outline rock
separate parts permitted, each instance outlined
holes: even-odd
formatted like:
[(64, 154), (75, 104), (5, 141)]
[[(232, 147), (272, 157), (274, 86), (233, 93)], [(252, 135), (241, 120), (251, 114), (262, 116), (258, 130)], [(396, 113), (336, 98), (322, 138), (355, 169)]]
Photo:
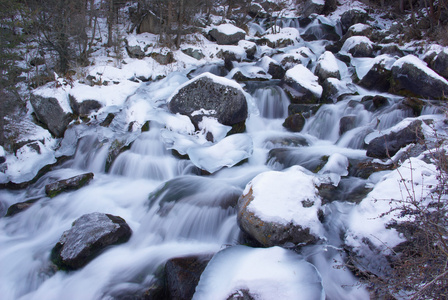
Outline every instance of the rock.
[(425, 63), (413, 55), (408, 55), (397, 60), (392, 66), (392, 76), (391, 91), (399, 94), (403, 94), (412, 96), (413, 95), (424, 98), (439, 99), (447, 99), (448, 91), (448, 81), (425, 65)]
[(108, 114), (104, 120), (100, 123), (100, 126), (107, 127), (109, 127), (115, 117), (115, 114), (111, 113), (108, 113)]
[[(238, 202), (238, 212), (237, 219), (241, 230), (266, 247), (292, 243), (297, 246), (301, 246), (315, 242), (321, 238), (323, 228), (318, 216), (322, 200), (318, 197), (314, 182), (314, 176), (305, 174), (300, 166), (294, 166), (282, 172), (270, 171), (259, 174), (248, 184)], [(297, 186), (302, 187), (297, 190)]]
[(317, 112), (321, 105), (319, 104), (295, 104), (293, 103), (288, 106), (288, 115), (292, 115), (297, 113), (301, 113), (304, 117), (308, 118), (313, 115)]
[(215, 117), (222, 124), (232, 126), (245, 122), (248, 114), (248, 109), (245, 96), (240, 86), (234, 81), (208, 73), (206, 73), (191, 80), (174, 94), (169, 100), (168, 107), (172, 113), (178, 113), (189, 116), (196, 127), (198, 123), (204, 116)]
[(354, 36), (349, 38), (344, 42), (344, 43), (341, 50), (342, 51), (350, 53), (354, 57), (373, 57), (373, 44), (367, 37), (361, 36)]
[(373, 173), (383, 171), (396, 169), (396, 165), (392, 164), (383, 164), (374, 162), (370, 160), (368, 161), (360, 162), (356, 164), (352, 167), (350, 168), (349, 175), (365, 179), (368, 179)]
[(353, 36), (364, 36), (369, 38), (370, 39), (372, 35), (373, 29), (370, 25), (363, 24), (361, 23), (357, 23), (359, 24), (355, 24), (349, 27), (345, 35), (343, 36), (342, 41), (344, 42), (349, 38)]
[(257, 51), (257, 47), (256, 43), (250, 41), (242, 40), (238, 42), (238, 46), (242, 47), (245, 50), (247, 59), (251, 60), (255, 59), (255, 55)]
[(302, 65), (297, 65), (287, 71), (285, 75), (285, 81), (286, 85), (285, 90), (292, 98), (291, 102), (296, 103), (316, 103), (321, 98), (323, 87), (319, 85), (318, 81), (318, 77), (313, 74), (312, 72)]
[(326, 51), (325, 51), (318, 59), (315, 71), (315, 75), (319, 77), (319, 82), (321, 83), (326, 79), (331, 77), (339, 79), (341, 79), (340, 76), (339, 68), (335, 57), (332, 52)]
[(62, 137), (68, 125), (73, 119), (73, 114), (63, 108), (60, 103), (56, 98), (52, 97), (48, 97), (48, 98), (33, 94), (32, 93), (30, 100), (38, 120), (47, 126), (48, 130), (56, 137)]
[(202, 273), (211, 259), (211, 255), (195, 255), (186, 257), (174, 258), (168, 260), (165, 266), (167, 290), (168, 290), (169, 299), (184, 300), (192, 299), (196, 287)]
[(267, 164), (277, 166), (279, 165), (283, 168), (287, 168), (295, 165), (299, 165), (313, 172), (321, 168), (323, 163), (320, 156), (310, 155), (304, 155), (302, 150), (300, 148), (275, 148), (270, 150), (268, 154)]
[(284, 48), (293, 45), (299, 41), (300, 37), (299, 31), (295, 28), (277, 28), (276, 26), (272, 28), (275, 28), (279, 30), (274, 33), (272, 29), (268, 31), (264, 36), (257, 41), (257, 45), (266, 45), (270, 47), (275, 49), (280, 48)]
[(297, 113), (290, 116), (288, 116), (283, 124), (284, 127), (293, 132), (300, 132), (303, 128), (305, 124), (305, 118), (299, 113)]
[(356, 127), (356, 115), (348, 115), (341, 118), (339, 124), (339, 134), (342, 135), (346, 132)]
[(94, 175), (93, 173), (86, 173), (66, 179), (57, 181), (57, 182), (52, 183), (45, 185), (45, 192), (50, 198), (54, 197), (59, 194), (66, 191), (76, 190), (86, 185), (93, 179)]
[(98, 111), (102, 106), (102, 105), (99, 101), (95, 100), (85, 100), (81, 102), (78, 102), (76, 98), (74, 96), (70, 95), (69, 94), (69, 99), (70, 105), (75, 115), (82, 116), (84, 117), (89, 115), (90, 113)]
[(214, 40), (220, 45), (235, 45), (241, 40), (245, 39), (245, 31), (231, 24), (222, 24), (218, 26), (209, 31), (209, 34), (212, 38)]
[(303, 40), (308, 41), (325, 40), (334, 41), (338, 41), (341, 37), (337, 33), (335, 27), (332, 26), (327, 24), (321, 24), (323, 23), (319, 24), (318, 24), (310, 26), (301, 36)]
[(438, 54), (432, 62), (430, 67), (440, 75), (447, 79), (448, 79), (448, 50), (446, 49), (445, 49)]
[(390, 56), (397, 57), (402, 57), (406, 55), (404, 53), (397, 45), (393, 44), (391, 45), (386, 45), (381, 48), (380, 53), (382, 54), (386, 54)]
[(417, 143), (421, 142), (424, 138), (421, 126), (423, 121), (418, 120), (414, 121), (406, 127), (396, 132), (393, 131), (388, 134), (381, 136), (375, 138), (368, 143), (366, 155), (370, 157), (384, 159), (391, 157), (397, 153), (401, 148), (412, 143)]
[(382, 92), (387, 92), (390, 88), (390, 79), (392, 75), (391, 69), (382, 61), (375, 63), (372, 67), (361, 80), (358, 84), (361, 86), (370, 90), (374, 90)]
[(51, 255), (51, 259), (60, 269), (69, 270), (75, 270), (84, 266), (103, 250), (108, 246), (123, 243), (129, 240), (132, 231), (126, 222), (121, 217), (96, 212), (84, 215), (74, 221), (72, 228), (64, 232), (59, 241), (52, 250)]
[(126, 49), (129, 56), (131, 58), (143, 59), (145, 57), (145, 53), (138, 44), (133, 46), (126, 46)]
[(231, 76), (233, 80), (235, 80), (239, 82), (250, 81), (266, 81), (272, 78), (270, 75), (266, 74), (266, 72), (260, 67), (255, 66), (251, 66), (249, 67), (235, 68), (229, 73), (229, 77)]
[(269, 74), (272, 76), (272, 79), (283, 79), (284, 76), (286, 72), (285, 70), (278, 62), (267, 56), (265, 56), (256, 64), (259, 66)]
[(316, 14), (321, 15), (323, 12), (325, 4), (325, 2), (315, 1), (311, 0), (307, 0), (304, 4), (301, 12), (302, 16), (306, 18), (310, 16), (312, 14)]
[(198, 60), (200, 60), (205, 57), (205, 56), (200, 49), (186, 48), (188, 49), (182, 49), (182, 52)]
[(175, 60), (173, 53), (170, 51), (169, 51), (165, 53), (161, 53), (155, 52), (151, 53), (150, 56), (152, 58), (157, 62), (162, 65), (167, 65), (172, 63), (176, 61)]
[(356, 8), (345, 11), (341, 16), (341, 24), (344, 31), (347, 31), (349, 27), (353, 25), (358, 23), (362, 23), (365, 24), (367, 20), (368, 16), (367, 12), (365, 10), (357, 8)]
[(335, 103), (345, 96), (350, 95), (356, 95), (356, 92), (353, 88), (353, 90), (345, 83), (336, 78), (331, 78), (331, 77), (326, 79), (322, 84), (323, 91), (322, 96), (320, 100), (321, 103)]
[(41, 198), (37, 198), (26, 201), (17, 203), (16, 203), (10, 206), (7, 211), (5, 217), (10, 217), (15, 215), (26, 210), (31, 207), (34, 203), (38, 201)]

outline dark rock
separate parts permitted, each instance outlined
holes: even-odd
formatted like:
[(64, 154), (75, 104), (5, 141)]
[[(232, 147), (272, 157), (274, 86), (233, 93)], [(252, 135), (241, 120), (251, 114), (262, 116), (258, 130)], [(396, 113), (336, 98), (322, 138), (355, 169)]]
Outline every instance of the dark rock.
[(29, 63), (30, 65), (36, 67), (34, 66), (39, 66), (45, 64), (45, 59), (42, 57), (35, 57), (31, 59)]
[(311, 0), (307, 0), (304, 4), (303, 8), (301, 13), (303, 17), (307, 18), (308, 17), (312, 14), (316, 14), (320, 15), (323, 12), (325, 4), (316, 3), (316, 2)]
[(109, 127), (115, 117), (116, 116), (112, 113), (108, 113), (108, 114), (104, 120), (100, 123), (100, 126), (107, 127)]
[[(235, 33), (231, 34), (227, 34), (219, 30), (219, 25), (218, 28), (213, 28), (213, 29), (209, 31), (209, 35), (220, 45), (236, 45), (240, 40), (244, 40), (245, 38), (245, 33), (242, 31), (236, 31)], [(227, 25), (231, 25), (229, 24), (224, 24), (220, 26)]]
[(75, 270), (84, 266), (103, 250), (108, 246), (123, 243), (129, 240), (132, 231), (126, 222), (121, 217), (95, 212), (97, 213), (86, 214), (74, 221), (72, 228), (64, 232), (59, 241), (52, 250), (51, 259), (60, 269), (69, 270)]
[(24, 211), (30, 207), (41, 198), (36, 198), (34, 199), (33, 199), (18, 203), (16, 203), (10, 206), (7, 211), (5, 217), (10, 217), (15, 215), (19, 213)]
[(196, 126), (205, 114), (199, 113), (193, 116), (193, 112), (197, 112), (202, 109), (213, 112), (205, 115), (216, 117), (221, 124), (232, 126), (245, 122), (248, 114), (248, 109), (245, 96), (241, 90), (229, 85), (221, 84), (225, 79), (219, 78), (209, 73), (208, 74), (192, 80), (174, 95), (168, 105), (169, 108), (172, 113), (178, 113), (189, 116)]
[(327, 51), (318, 59), (317, 64), (315, 70), (315, 75), (319, 77), (319, 82), (321, 83), (326, 79), (331, 77), (334, 78), (340, 79), (340, 74), (339, 69), (333, 70), (335, 69), (328, 68), (329, 64), (330, 66), (337, 65), (337, 62), (335, 57), (331, 52)]
[(342, 178), (337, 187), (331, 184), (323, 184), (318, 187), (319, 193), (322, 198), (324, 204), (329, 203), (335, 201), (345, 201), (353, 203), (360, 203), (367, 195), (372, 189), (366, 187), (365, 180), (360, 179), (352, 177)]
[(376, 90), (382, 92), (387, 92), (390, 88), (390, 79), (392, 75), (392, 71), (386, 68), (384, 64), (380, 63), (375, 63), (372, 67), (367, 73), (361, 80), (358, 84), (363, 87), (370, 90)]
[(412, 109), (414, 116), (417, 117), (421, 115), (422, 110), (425, 105), (425, 103), (423, 100), (416, 98), (410, 97), (406, 97), (408, 98), (403, 99), (401, 103), (406, 106)]
[(397, 45), (393, 44), (391, 45), (387, 45), (382, 47), (380, 51), (380, 54), (387, 54), (394, 57), (402, 57), (406, 55), (404, 53)]
[(187, 257), (173, 258), (168, 260), (165, 267), (167, 288), (169, 296), (169, 299), (184, 300), (188, 300), (192, 298), (201, 275), (211, 258), (211, 255), (196, 255)]
[(302, 39), (306, 41), (326, 40), (333, 41), (338, 41), (341, 37), (337, 33), (334, 27), (327, 24), (319, 24), (311, 26), (301, 35)]
[(401, 148), (412, 143), (417, 143), (421, 142), (424, 138), (421, 127), (422, 121), (418, 120), (412, 122), (409, 126), (396, 132), (392, 132), (390, 133), (376, 138), (371, 141), (370, 142), (367, 147), (367, 151), (366, 155), (370, 157), (383, 159), (391, 157), (397, 153)]
[(358, 9), (354, 8), (349, 10), (345, 12), (341, 15), (341, 24), (344, 31), (348, 30), (349, 27), (353, 25), (358, 23), (362, 23), (365, 24), (367, 20), (368, 16), (366, 11), (362, 9)]
[(319, 104), (293, 104), (295, 103), (288, 105), (288, 115), (292, 115), (297, 113), (301, 113), (304, 117), (308, 118), (313, 115), (317, 112), (321, 105)]
[(393, 164), (384, 164), (378, 163), (371, 161), (364, 161), (353, 165), (349, 170), (349, 175), (352, 176), (361, 178), (366, 179), (370, 177), (373, 173), (382, 171), (391, 170), (395, 169), (397, 167)]
[(305, 118), (299, 113), (297, 113), (290, 116), (288, 116), (283, 124), (284, 127), (289, 130), (293, 132), (300, 132), (303, 128), (305, 124)]
[(448, 51), (444, 50), (446, 51), (441, 51), (435, 58), (431, 64), (431, 68), (435, 71), (440, 75), (447, 79), (448, 79)]
[(366, 37), (362, 37), (355, 36), (348, 38), (345, 42), (342, 48), (343, 49), (344, 49), (354, 57), (373, 57), (374, 50), (371, 41)]
[(270, 79), (270, 75), (269, 77), (265, 72), (261, 70), (257, 73), (253, 73), (247, 74), (249, 73), (244, 72), (244, 70), (237, 70), (232, 77), (232, 79), (238, 81), (238, 82), (255, 81), (266, 81)]
[(348, 87), (345, 83), (341, 81), (336, 78), (331, 78), (332, 77), (325, 79), (325, 80), (322, 84), (323, 91), (320, 103), (335, 103), (344, 97), (348, 95), (356, 95), (356, 91), (353, 90)]
[(448, 82), (440, 77), (431, 76), (431, 72), (435, 72), (424, 65), (424, 63), (414, 56), (405, 56), (397, 61), (392, 67), (392, 76), (391, 91), (395, 93), (411, 96), (415, 96), (424, 98), (439, 99), (439, 100), (448, 98)]
[(389, 101), (386, 97), (379, 95), (377, 95), (372, 98), (372, 100), (373, 104), (376, 109), (389, 105)]
[(147, 13), (141, 18), (141, 22), (137, 28), (137, 32), (138, 34), (147, 32), (148, 33), (156, 34), (160, 34), (160, 27), (161, 21), (158, 17), (151, 13)]
[(174, 56), (172, 52), (170, 51), (165, 54), (161, 53), (154, 52), (150, 54), (150, 57), (154, 59), (157, 62), (162, 65), (167, 65), (172, 63), (175, 62)]
[(197, 49), (189, 48), (185, 49), (183, 49), (182, 52), (198, 60), (199, 60), (205, 57), (201, 50)]
[(93, 173), (86, 173), (66, 179), (62, 180), (52, 183), (46, 185), (45, 190), (46, 194), (51, 198), (63, 192), (67, 191), (76, 190), (86, 185), (93, 179), (94, 175)]
[(279, 64), (275, 62), (270, 62), (269, 64), (268, 75), (269, 73), (272, 77), (272, 79), (283, 79), (286, 72), (284, 68)]
[(343, 43), (344, 41), (353, 36), (364, 36), (369, 38), (370, 39), (372, 35), (373, 29), (371, 26), (364, 24), (355, 24), (351, 26), (350, 26), (345, 34), (342, 39)]
[(110, 168), (118, 156), (122, 153), (130, 149), (131, 145), (130, 144), (128, 145), (119, 140), (114, 140), (111, 144), (109, 148), (108, 155), (106, 159), (105, 171), (107, 172), (111, 169)]
[(52, 97), (46, 98), (36, 95), (32, 94), (30, 100), (38, 120), (43, 123), (54, 136), (58, 137), (62, 137), (68, 125), (73, 119), (73, 114), (64, 110), (57, 99)]
[(6, 162), (6, 158), (4, 156), (0, 156), (0, 164), (4, 164), (2, 163)]
[(339, 134), (342, 135), (346, 132), (356, 127), (356, 116), (354, 115), (349, 115), (345, 116), (340, 119), (339, 128)]
[(102, 104), (96, 100), (85, 100), (81, 102), (78, 102), (74, 96), (70, 95), (69, 96), (69, 102), (74, 114), (80, 116), (88, 116), (90, 113), (98, 111), (102, 106)]
[(143, 59), (145, 57), (145, 53), (141, 48), (140, 46), (136, 45), (134, 46), (126, 46), (126, 49), (129, 56), (131, 58)]
[(321, 156), (312, 155), (304, 155), (300, 148), (275, 148), (270, 150), (268, 154), (267, 163), (269, 165), (276, 165), (280, 164), (284, 168), (288, 168), (295, 165), (299, 165), (313, 172), (323, 165), (322, 164)]
[(293, 135), (294, 136), (289, 136), (283, 137), (285, 136), (279, 137), (274, 137), (266, 139), (265, 142), (275, 146), (294, 147), (309, 146), (308, 140), (305, 137)]

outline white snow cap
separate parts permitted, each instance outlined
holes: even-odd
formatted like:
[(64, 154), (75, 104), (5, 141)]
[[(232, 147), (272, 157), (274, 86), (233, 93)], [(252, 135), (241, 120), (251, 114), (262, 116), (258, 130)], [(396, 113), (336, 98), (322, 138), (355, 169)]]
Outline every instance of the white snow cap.
[(242, 29), (234, 25), (230, 24), (222, 24), (212, 28), (213, 29), (217, 29), (218, 31), (227, 35), (232, 35), (239, 32), (245, 33), (246, 32)]
[(295, 81), (304, 88), (312, 92), (316, 97), (320, 98), (324, 89), (318, 83), (318, 77), (314, 75), (311, 71), (304, 66), (300, 64), (290, 69), (286, 72), (285, 76)]

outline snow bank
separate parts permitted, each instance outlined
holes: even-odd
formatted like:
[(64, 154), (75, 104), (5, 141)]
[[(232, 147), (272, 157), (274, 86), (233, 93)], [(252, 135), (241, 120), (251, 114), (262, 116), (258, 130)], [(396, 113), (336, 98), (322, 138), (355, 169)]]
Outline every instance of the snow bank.
[(220, 300), (233, 299), (232, 295), (239, 296), (241, 300), (244, 292), (248, 293), (256, 299), (291, 299), (302, 300), (316, 299), (324, 300), (325, 296), (320, 275), (314, 266), (302, 259), (298, 255), (291, 251), (279, 247), (265, 248), (251, 248), (244, 246), (234, 246), (217, 253), (209, 263), (202, 275), (192, 300), (206, 300), (213, 299)]

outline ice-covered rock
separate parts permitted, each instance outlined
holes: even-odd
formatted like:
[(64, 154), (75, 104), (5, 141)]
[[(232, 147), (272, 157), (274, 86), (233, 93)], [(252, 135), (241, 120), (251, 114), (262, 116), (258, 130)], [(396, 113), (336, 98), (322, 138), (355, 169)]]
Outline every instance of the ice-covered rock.
[(237, 164), (243, 160), (250, 157), (253, 151), (253, 142), (250, 136), (246, 134), (235, 134), (227, 137), (217, 143), (210, 146), (191, 147), (187, 151), (191, 161), (198, 167), (211, 173), (213, 173), (224, 167), (231, 167)]
[(273, 59), (267, 56), (263, 56), (257, 64), (259, 66), (266, 72), (272, 76), (272, 79), (282, 79), (284, 76), (286, 71), (284, 71), (286, 70), (282, 67), (283, 66)]
[(391, 70), (393, 63), (397, 60), (387, 55), (380, 55), (374, 59), (373, 64), (369, 71), (364, 75), (359, 83), (359, 85), (368, 89), (375, 90), (383, 92), (387, 92), (390, 88), (390, 79), (392, 75)]
[(241, 39), (242, 41), (245, 37), (245, 31), (231, 24), (221, 24), (221, 25), (214, 27), (208, 32), (211, 37), (220, 45), (230, 45), (237, 44)]
[(333, 53), (329, 51), (325, 51), (319, 58), (316, 65), (315, 74), (319, 77), (319, 81), (322, 82), (326, 79), (331, 77), (339, 79), (341, 79), (338, 65), (337, 60)]
[(326, 79), (322, 84), (323, 90), (321, 100), (320, 102), (325, 103), (335, 103), (342, 97), (346, 95), (352, 95), (356, 94), (356, 90), (345, 82), (342, 81), (336, 78), (331, 77)]
[(60, 268), (69, 270), (74, 269), (78, 269), (84, 266), (98, 254), (108, 246), (126, 242), (130, 238), (132, 231), (126, 222), (120, 217), (97, 212), (84, 215), (74, 221), (72, 228), (64, 232), (59, 241), (52, 250), (51, 257), (52, 261)]
[(345, 41), (342, 47), (341, 51), (346, 52), (352, 54), (353, 57), (372, 57), (373, 55), (373, 44), (370, 40), (370, 39), (364, 36), (352, 36)]
[(360, 8), (354, 8), (344, 12), (341, 16), (341, 22), (343, 30), (347, 31), (349, 27), (355, 24), (362, 23), (366, 23), (368, 16), (367, 12), (364, 9)]
[(205, 73), (193, 79), (184, 84), (167, 100), (169, 109), (173, 113), (178, 113), (189, 116), (197, 128), (203, 116), (215, 117), (222, 125), (234, 126), (245, 122), (248, 114), (248, 108), (245, 95), (240, 85), (232, 80), (214, 75), (210, 73)]
[(288, 27), (284, 28), (278, 28), (277, 26), (273, 26), (260, 40), (259, 39), (257, 44), (266, 45), (272, 48), (282, 48), (294, 45), (300, 40), (300, 36), (299, 31), (295, 28)]
[(202, 274), (192, 300), (205, 300), (214, 299), (218, 300), (239, 299), (288, 299), (307, 300), (312, 299), (321, 300), (326, 299), (321, 277), (314, 266), (302, 259), (292, 251), (278, 247), (266, 248), (252, 248), (244, 246), (234, 246), (218, 252), (211, 260)]
[(283, 171), (270, 171), (259, 174), (248, 184), (238, 202), (238, 224), (243, 231), (264, 246), (284, 245), (286, 243), (292, 243), (296, 245), (303, 245), (315, 242), (322, 238), (323, 227), (319, 219), (319, 211), (321, 207), (321, 200), (318, 194), (315, 177), (305, 173), (303, 167), (295, 166)]
[(302, 65), (296, 65), (296, 66), (288, 70), (285, 75), (285, 81), (288, 86), (292, 88), (287, 90), (290, 92), (297, 92), (292, 95), (298, 100), (292, 100), (292, 102), (317, 102), (321, 97), (323, 89), (318, 82), (318, 77), (313, 74), (309, 69)]
[(413, 94), (424, 98), (441, 99), (447, 98), (448, 92), (448, 81), (431, 69), (421, 60), (415, 56), (411, 55), (408, 55), (397, 60), (392, 66), (392, 85), (391, 89), (396, 93)]
[(308, 0), (304, 3), (301, 14), (305, 17), (305, 18), (310, 16), (312, 14), (322, 14), (323, 11), (325, 6), (325, 1), (323, 0)]

